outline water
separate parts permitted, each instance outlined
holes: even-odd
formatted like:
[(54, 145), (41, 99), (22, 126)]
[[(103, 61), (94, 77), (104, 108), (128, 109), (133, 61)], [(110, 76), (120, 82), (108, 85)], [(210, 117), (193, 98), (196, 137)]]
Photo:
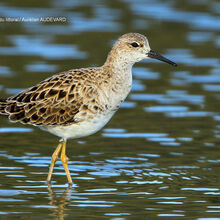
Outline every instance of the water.
[[(152, 48), (179, 64), (177, 68), (152, 60), (146, 60), (135, 65), (133, 70), (134, 80), (132, 91), (122, 107), (104, 129), (93, 136), (68, 142), (67, 151), (70, 160), (69, 165), (74, 184), (72, 190), (67, 187), (64, 170), (60, 161), (55, 165), (52, 188), (48, 188), (45, 182), (50, 162), (50, 157), (58, 142), (57, 138), (34, 127), (11, 123), (0, 117), (0, 219), (114, 219), (196, 219), (200, 220), (220, 219), (220, 174), (219, 170), (220, 162), (219, 152), (220, 126), (219, 104), (220, 76), (219, 50), (220, 44), (220, 3), (216, 0), (189, 1), (122, 0), (115, 2), (105, 0), (85, 1), (67, 1), (9, 2), (2, 0), (0, 4), (0, 17), (25, 19), (21, 21), (0, 21), (0, 97), (7, 97), (35, 84), (55, 73), (73, 68), (102, 65), (113, 42), (120, 35), (127, 32), (138, 32), (147, 35)], [(64, 20), (54, 22), (39, 21), (40, 18), (59, 17)]]

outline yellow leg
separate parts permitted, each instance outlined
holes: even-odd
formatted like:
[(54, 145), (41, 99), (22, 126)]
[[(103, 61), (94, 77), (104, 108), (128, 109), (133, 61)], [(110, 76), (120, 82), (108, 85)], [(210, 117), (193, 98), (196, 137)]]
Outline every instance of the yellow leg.
[(68, 157), (66, 155), (66, 143), (64, 140), (62, 143), (62, 148), (61, 157), (60, 157), (64, 168), (67, 176), (68, 182), (70, 186), (73, 184), (72, 180), (68, 167)]
[(49, 170), (48, 176), (47, 178), (47, 182), (50, 183), (51, 181), (52, 174), (54, 166), (57, 160), (61, 149), (63, 145), (63, 141), (62, 143), (59, 143), (58, 147), (57, 147), (52, 156), (51, 160), (51, 164)]

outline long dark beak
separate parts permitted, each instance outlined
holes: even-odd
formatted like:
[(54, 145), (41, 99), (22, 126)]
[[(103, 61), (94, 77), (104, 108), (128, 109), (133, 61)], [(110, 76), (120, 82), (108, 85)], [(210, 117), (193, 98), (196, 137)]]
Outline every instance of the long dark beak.
[(156, 52), (152, 50), (150, 50), (147, 55), (148, 55), (148, 57), (160, 60), (167, 63), (172, 65), (176, 67), (177, 65), (177, 64), (166, 58)]

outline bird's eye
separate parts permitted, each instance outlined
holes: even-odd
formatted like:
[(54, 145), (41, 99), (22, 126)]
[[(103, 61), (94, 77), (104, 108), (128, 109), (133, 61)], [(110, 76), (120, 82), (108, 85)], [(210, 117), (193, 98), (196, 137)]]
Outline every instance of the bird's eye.
[(130, 44), (134, 47), (138, 47), (140, 45), (138, 43), (134, 42)]

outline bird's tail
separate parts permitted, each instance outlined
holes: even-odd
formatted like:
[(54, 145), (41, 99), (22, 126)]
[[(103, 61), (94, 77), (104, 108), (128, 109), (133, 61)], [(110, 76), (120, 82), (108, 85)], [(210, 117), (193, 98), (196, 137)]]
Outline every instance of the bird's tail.
[(3, 116), (8, 116), (8, 112), (7, 114), (5, 110), (8, 104), (7, 101), (7, 99), (1, 98), (0, 98), (0, 115)]

